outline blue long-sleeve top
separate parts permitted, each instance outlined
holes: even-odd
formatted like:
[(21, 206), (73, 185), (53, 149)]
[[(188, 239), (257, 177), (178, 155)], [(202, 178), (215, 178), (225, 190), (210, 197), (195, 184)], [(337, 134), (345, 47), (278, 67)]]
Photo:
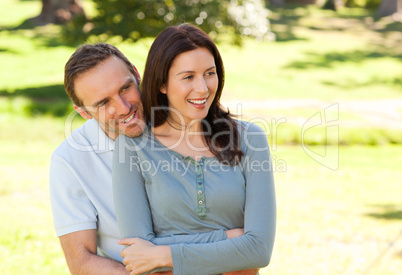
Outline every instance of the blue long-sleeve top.
[[(272, 166), (266, 134), (258, 125), (249, 122), (237, 121), (241, 140), (241, 148), (244, 154), (240, 164), (233, 166), (222, 164), (215, 157), (211, 158), (202, 157), (198, 162), (189, 157), (184, 157), (166, 148), (156, 139), (148, 127), (139, 138), (130, 138), (120, 135), (116, 140), (113, 162), (113, 188), (117, 220), (122, 237), (139, 237), (158, 244), (157, 239), (171, 240), (170, 245), (172, 256), (174, 274), (198, 274), (218, 274), (231, 271), (263, 267), (269, 264), (273, 248), (276, 224), (276, 210), (274, 184)], [(219, 238), (212, 238), (208, 232), (219, 232), (234, 228), (244, 228), (244, 235), (233, 239)], [(190, 240), (185, 243), (177, 243), (176, 237), (188, 237), (193, 235), (199, 236), (197, 241)]]

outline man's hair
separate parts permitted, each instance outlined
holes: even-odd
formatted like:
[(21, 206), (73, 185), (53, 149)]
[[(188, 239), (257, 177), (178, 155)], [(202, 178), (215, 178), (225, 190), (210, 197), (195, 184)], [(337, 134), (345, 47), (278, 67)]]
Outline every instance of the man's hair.
[(201, 48), (207, 49), (214, 57), (218, 79), (218, 85), (214, 100), (211, 104), (207, 116), (202, 122), (204, 133), (208, 132), (206, 127), (210, 127), (211, 133), (203, 136), (210, 150), (221, 162), (225, 162), (233, 165), (237, 164), (243, 155), (239, 145), (239, 135), (235, 121), (231, 118), (231, 114), (222, 108), (219, 101), (221, 96), (224, 84), (224, 65), (220, 54), (214, 42), (210, 39), (206, 33), (197, 27), (190, 24), (180, 24), (182, 25), (168, 27), (157, 36), (152, 45), (148, 54), (141, 88), (143, 97), (144, 114), (146, 121), (156, 127), (161, 125), (169, 119), (168, 100), (166, 94), (161, 93), (160, 90), (163, 85), (167, 85), (169, 70), (176, 57), (180, 54)]
[(112, 56), (115, 56), (122, 60), (125, 63), (132, 74), (135, 75), (134, 68), (130, 61), (126, 58), (124, 54), (114, 46), (106, 43), (99, 43), (95, 44), (84, 44), (77, 48), (68, 61), (65, 66), (64, 85), (66, 92), (74, 104), (80, 107), (83, 107), (83, 103), (81, 99), (77, 96), (75, 88), (75, 82), (78, 77), (94, 68), (107, 59)]

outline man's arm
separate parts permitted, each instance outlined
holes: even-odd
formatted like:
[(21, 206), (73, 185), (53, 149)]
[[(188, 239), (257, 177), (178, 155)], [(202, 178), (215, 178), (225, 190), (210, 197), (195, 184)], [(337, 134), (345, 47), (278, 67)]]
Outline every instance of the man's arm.
[(129, 273), (123, 264), (107, 258), (102, 257), (97, 255), (97, 239), (96, 230), (83, 230), (64, 235), (59, 238), (69, 269), (72, 275), (81, 274), (95, 274), (93, 275), (112, 274), (121, 274), (128, 275)]

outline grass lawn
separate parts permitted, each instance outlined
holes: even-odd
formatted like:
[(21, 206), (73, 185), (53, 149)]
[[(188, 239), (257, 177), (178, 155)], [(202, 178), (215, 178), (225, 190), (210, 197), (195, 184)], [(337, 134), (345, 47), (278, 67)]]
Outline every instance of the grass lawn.
[[(339, 169), (334, 171), (323, 166), (308, 156), (301, 146), (291, 146), (277, 145), (272, 151), (276, 182), (278, 213), (277, 237), (272, 261), (269, 267), (263, 270), (262, 274), (360, 274), (372, 265), (372, 274), (398, 274), (402, 267), (402, 237), (391, 248), (387, 250), (389, 244), (401, 233), (402, 205), (400, 199), (400, 186), (402, 154), (402, 146), (348, 146), (339, 148)], [(0, 265), (0, 274), (68, 274), (58, 241), (54, 233), (48, 196), (48, 173), (49, 159), (53, 150), (64, 138), (64, 120), (44, 118), (28, 119), (15, 117), (0, 120), (0, 126), (3, 133), (0, 137), (0, 177), (0, 214), (3, 222), (0, 228), (0, 257), (7, 260)], [(320, 152), (320, 147), (309, 146), (309, 150)], [(21, 125), (18, 136), (15, 132), (15, 124)], [(377, 260), (380, 255), (384, 256)]]
[[(276, 245), (271, 265), (265, 269), (263, 274), (398, 274), (402, 268), (402, 206), (400, 198), (400, 179), (402, 175), (400, 164), (402, 160), (402, 146), (368, 147), (339, 147), (339, 169), (334, 172), (314, 161), (298, 146), (288, 147), (278, 146), (277, 151), (272, 154), (277, 156), (277, 163), (282, 159), (286, 164), (286, 172), (277, 172), (275, 176), (278, 202), (278, 221)], [(392, 241), (396, 241), (392, 247), (388, 247)]]
[[(345, 9), (337, 14), (311, 7), (289, 7), (272, 10), (271, 27), (278, 38), (276, 43), (261, 43), (245, 39), (243, 48), (225, 44), (219, 45), (225, 64), (227, 74), (223, 102), (244, 103), (244, 119), (257, 119), (270, 123), (266, 129), (271, 145), (275, 170), (278, 211), (277, 237), (271, 264), (260, 274), (399, 274), (402, 269), (402, 212), (400, 179), (402, 158), (401, 108), (402, 34), (402, 24), (389, 21), (389, 19), (375, 20), (372, 13), (359, 9)], [(39, 13), (41, 7), (39, 0), (27, 1), (3, 0), (0, 12), (0, 92), (0, 237), (0, 274), (69, 274), (53, 228), (48, 193), (48, 172), (51, 153), (83, 120), (75, 118), (71, 127), (66, 118), (73, 110), (63, 88), (63, 66), (76, 47), (63, 43), (58, 36), (61, 29), (57, 26), (45, 26), (33, 28), (17, 28), (22, 21)], [(313, 117), (335, 102), (339, 103), (339, 111), (326, 113), (335, 118), (336, 134), (328, 135), (324, 124), (306, 133), (303, 148), (301, 142), (302, 127)], [(143, 72), (147, 52), (152, 40), (148, 39), (134, 43), (120, 42), (116, 44)], [(341, 144), (362, 144), (366, 146), (334, 146), (339, 140)], [(338, 169), (333, 170), (323, 165), (327, 161)], [(327, 152), (321, 145), (326, 143), (333, 144)], [(93, 9), (91, 1), (85, 1), (86, 8)]]

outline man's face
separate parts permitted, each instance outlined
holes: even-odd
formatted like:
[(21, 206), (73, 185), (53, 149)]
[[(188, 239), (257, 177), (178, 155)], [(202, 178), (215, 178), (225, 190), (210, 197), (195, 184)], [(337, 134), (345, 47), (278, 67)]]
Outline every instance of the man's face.
[(103, 130), (111, 139), (115, 140), (119, 134), (123, 134), (132, 137), (138, 136), (142, 133), (145, 126), (140, 92), (136, 78), (129, 70), (126, 64), (116, 56), (112, 56), (102, 62), (92, 69), (78, 77), (75, 81), (75, 88), (77, 96), (83, 101), (83, 107), (73, 106), (85, 119), (95, 118)]

